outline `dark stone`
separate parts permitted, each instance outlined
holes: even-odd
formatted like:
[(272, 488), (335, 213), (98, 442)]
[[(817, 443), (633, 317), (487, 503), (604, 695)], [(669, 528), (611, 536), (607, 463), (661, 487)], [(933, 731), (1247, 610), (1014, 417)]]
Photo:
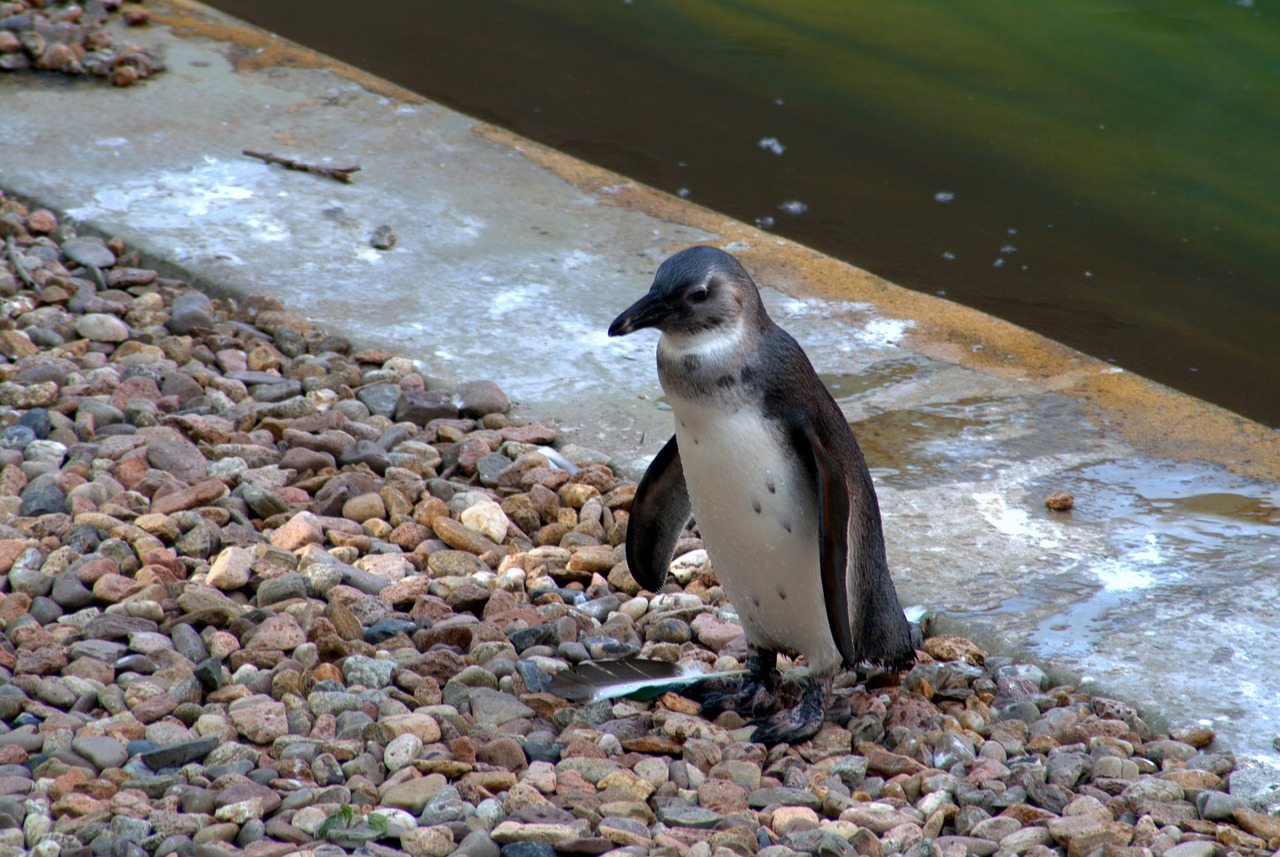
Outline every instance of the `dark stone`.
[(150, 749), (142, 754), (142, 762), (153, 771), (170, 767), (178, 767), (203, 758), (219, 745), (217, 736), (206, 736), (201, 738)]
[(145, 675), (153, 674), (158, 667), (154, 660), (145, 655), (133, 653), (121, 657), (114, 665), (118, 673), (127, 672), (133, 672)]
[(279, 402), (301, 395), (303, 391), (301, 382), (294, 380), (283, 380), (276, 378), (276, 383), (258, 384), (250, 387), (250, 393), (257, 401), (270, 403)]
[(330, 333), (326, 333), (322, 338), (311, 347), (312, 353), (317, 354), (322, 354), (326, 352), (333, 352), (338, 354), (345, 355), (349, 353), (351, 349), (350, 341), (345, 337), (338, 334)]
[(181, 781), (186, 781), (177, 774), (166, 774), (153, 776), (137, 776), (127, 781), (120, 787), (126, 789), (137, 789), (142, 791), (150, 797), (157, 800), (164, 796), (167, 791)]
[(46, 439), (52, 430), (52, 422), (47, 408), (40, 407), (31, 409), (19, 418), (17, 425), (30, 428), (34, 432), (36, 439)]
[(394, 407), (395, 422), (411, 422), (424, 428), (432, 419), (455, 419), (458, 415), (458, 410), (449, 394), (443, 391), (402, 391)]
[(476, 469), (481, 484), (487, 487), (497, 487), (499, 483), (499, 474), (513, 463), (511, 459), (500, 453), (493, 452), (483, 456), (476, 462)]
[(278, 777), (278, 772), (272, 769), (253, 769), (245, 776), (252, 781), (264, 786), (268, 785), (270, 781)]
[(542, 623), (524, 628), (507, 632), (507, 636), (517, 651), (523, 651), (532, 646), (549, 643), (554, 638), (554, 629), (549, 623)]
[(324, 486), (315, 494), (315, 514), (325, 516), (340, 516), (342, 508), (347, 500), (359, 495), (377, 491), (382, 482), (371, 474), (359, 471), (352, 471), (339, 474), (327, 480)]
[(243, 483), (235, 489), (234, 495), (242, 498), (255, 516), (265, 519), (289, 511), (289, 504), (273, 492), (260, 486), (249, 483)]
[(857, 857), (858, 853), (849, 841), (831, 832), (813, 829), (789, 833), (782, 838), (782, 843), (799, 853), (821, 855), (825, 857)]
[(374, 441), (368, 440), (362, 440), (343, 450), (338, 459), (339, 465), (347, 465), (364, 464), (379, 475), (383, 475), (390, 464), (387, 452)]
[(1030, 800), (1033, 804), (1060, 815), (1064, 807), (1075, 797), (1073, 793), (1059, 785), (1041, 782), (1028, 772), (1021, 779), (1020, 785), (1025, 788)]
[[(179, 806), (182, 811), (188, 813), (213, 814), (215, 807), (217, 794), (212, 790), (200, 788), (193, 788), (183, 792), (179, 798)], [(238, 770), (233, 773), (244, 773)]]
[(556, 849), (547, 843), (532, 841), (511, 842), (501, 848), (500, 853), (501, 857), (556, 857)]
[(292, 572), (262, 582), (259, 586), (256, 596), (256, 604), (261, 607), (294, 598), (306, 598), (306, 584), (301, 575)]
[(688, 623), (675, 617), (666, 617), (650, 625), (645, 634), (647, 641), (682, 644), (688, 642), (692, 639), (692, 632)]
[(242, 848), (246, 845), (266, 837), (266, 826), (261, 819), (250, 819), (243, 824), (236, 838), (236, 844)]
[[(214, 780), (229, 775), (233, 775), (241, 777), (247, 776), (255, 767), (254, 762), (245, 758), (207, 767), (206, 771), (209, 779)], [(210, 806), (216, 801), (216, 793), (210, 792)]]
[(61, 250), (64, 256), (71, 261), (87, 267), (108, 268), (114, 265), (117, 260), (115, 254), (101, 242), (88, 238), (74, 238), (62, 243)]
[(101, 538), (96, 528), (86, 524), (79, 524), (72, 527), (66, 539), (66, 544), (83, 557), (96, 551), (101, 542)]
[(9, 449), (23, 450), (32, 442), (37, 439), (36, 434), (30, 427), (19, 424), (15, 424), (0, 431), (0, 448)]
[(583, 603), (578, 606), (583, 612), (603, 623), (608, 617), (610, 613), (618, 610), (621, 603), (620, 599), (612, 594), (607, 594)]
[(350, 586), (370, 595), (377, 595), (388, 585), (388, 581), (382, 577), (354, 566), (342, 565), (342, 581), (345, 585)]
[(659, 820), (671, 827), (712, 828), (724, 817), (720, 814), (714, 811), (677, 798), (670, 798), (660, 804), (657, 814)]
[(24, 593), (32, 597), (45, 596), (49, 594), (56, 579), (41, 572), (39, 568), (43, 561), (42, 555), (36, 549), (28, 549), (14, 564), (8, 575), (9, 586), (12, 591)]
[(488, 380), (478, 380), (461, 383), (458, 387), (455, 394), (458, 404), (458, 410), (461, 416), (479, 418), (491, 413), (507, 413), (511, 408), (510, 400), (497, 384)]
[(557, 765), (562, 756), (563, 744), (527, 740), (522, 743), (522, 747), (526, 756), (530, 762), (542, 761)]
[(113, 834), (105, 831), (92, 838), (90, 844), (90, 853), (96, 857), (106, 857), (111, 854), (116, 838)]
[(474, 829), (469, 832), (457, 845), (452, 854), (462, 857), (500, 857), (500, 848), (490, 837), (488, 833), (482, 829)]
[(295, 358), (307, 352), (307, 347), (305, 339), (299, 331), (286, 325), (281, 325), (273, 332), (273, 340), (276, 347), (281, 353), (290, 358)]
[(50, 514), (62, 512), (65, 496), (61, 489), (53, 484), (40, 485), (38, 483), (22, 492), (19, 510), (19, 515), (23, 517), (35, 517)]
[[(397, 403), (401, 397), (401, 391), (398, 385), (387, 382), (380, 382), (366, 385), (356, 391), (356, 396), (369, 410), (373, 414), (391, 417), (397, 413)], [(401, 421), (405, 418), (396, 416), (395, 421)]]
[(51, 599), (45, 596), (38, 596), (33, 599), (28, 611), (31, 616), (41, 625), (47, 625), (55, 621), (64, 614), (63, 608)]
[(383, 250), (388, 250), (395, 246), (397, 240), (397, 236), (393, 228), (388, 224), (382, 224), (374, 228), (370, 238), (370, 245), (376, 249)]
[(419, 626), (413, 621), (389, 617), (376, 621), (363, 631), (363, 641), (375, 646), (399, 634), (411, 635)]
[(383, 432), (377, 440), (377, 444), (383, 449), (389, 451), (393, 450), (401, 443), (413, 437), (409, 428), (402, 423), (396, 423)]
[(174, 371), (168, 374), (164, 379), (161, 385), (161, 391), (164, 396), (176, 396), (179, 401), (179, 406), (184, 408), (189, 406), (192, 401), (204, 395), (204, 388), (195, 379), (183, 372)]
[(163, 855), (176, 854), (180, 857), (194, 857), (195, 847), (190, 838), (181, 834), (175, 834), (167, 837), (160, 842), (154, 853)]
[(222, 687), (222, 665), (220, 660), (214, 657), (208, 657), (197, 664), (194, 671), (196, 677), (207, 692), (212, 692)]
[(592, 636), (583, 638), (578, 641), (585, 646), (591, 658), (597, 660), (611, 660), (637, 654), (639, 650), (637, 646), (606, 636)]
[(170, 630), (169, 635), (178, 653), (193, 663), (199, 663), (209, 657), (208, 649), (203, 639), (192, 625), (185, 623), (174, 624)]
[(534, 693), (548, 692), (550, 688), (551, 677), (543, 670), (538, 667), (533, 661), (526, 659), (519, 659), (516, 664), (516, 669), (519, 673), (528, 691)]
[(127, 638), (130, 633), (138, 631), (149, 632), (158, 632), (158, 624), (154, 621), (139, 617), (133, 617), (120, 614), (103, 614), (93, 618), (86, 624), (83, 634), (86, 639), (110, 640)]
[(355, 851), (370, 842), (379, 838), (381, 834), (370, 825), (366, 823), (362, 823), (349, 828), (337, 827), (329, 831), (326, 839), (331, 842), (348, 851)]
[(171, 306), (170, 316), (165, 325), (172, 333), (180, 335), (190, 333), (198, 328), (211, 328), (214, 323), (214, 309), (211, 301), (203, 292), (191, 291), (176, 296)]

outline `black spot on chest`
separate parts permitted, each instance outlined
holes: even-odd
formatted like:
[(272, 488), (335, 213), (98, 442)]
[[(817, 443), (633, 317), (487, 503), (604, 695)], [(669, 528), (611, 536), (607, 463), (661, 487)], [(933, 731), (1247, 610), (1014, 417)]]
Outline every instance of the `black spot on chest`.
[(693, 372), (698, 370), (701, 364), (701, 358), (694, 354), (686, 354), (681, 359), (681, 363), (682, 369), (686, 372)]
[(719, 377), (716, 382), (718, 387), (725, 389), (732, 388), (737, 382), (735, 378), (731, 375), (726, 374)]

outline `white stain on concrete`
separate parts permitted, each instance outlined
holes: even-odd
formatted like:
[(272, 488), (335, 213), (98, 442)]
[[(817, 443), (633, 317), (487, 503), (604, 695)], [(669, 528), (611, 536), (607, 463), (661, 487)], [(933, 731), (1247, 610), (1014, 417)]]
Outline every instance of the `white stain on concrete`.
[[(196, 226), (193, 218), (221, 223), (243, 221), (245, 210), (242, 203), (252, 198), (266, 169), (265, 165), (227, 161), (207, 156), (203, 163), (184, 171), (164, 171), (125, 180), (118, 184), (101, 186), (94, 190), (91, 203), (68, 210), (69, 215), (76, 220), (89, 220), (110, 216), (128, 215), (134, 226), (151, 229), (169, 229)], [(273, 236), (266, 240), (279, 240)]]

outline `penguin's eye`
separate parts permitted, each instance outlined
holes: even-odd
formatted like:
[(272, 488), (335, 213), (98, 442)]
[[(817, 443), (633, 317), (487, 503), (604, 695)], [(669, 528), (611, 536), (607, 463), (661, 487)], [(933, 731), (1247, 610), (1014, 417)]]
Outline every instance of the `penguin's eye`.
[(709, 297), (709, 289), (705, 286), (699, 286), (690, 292), (689, 297), (690, 301), (694, 303), (702, 303)]

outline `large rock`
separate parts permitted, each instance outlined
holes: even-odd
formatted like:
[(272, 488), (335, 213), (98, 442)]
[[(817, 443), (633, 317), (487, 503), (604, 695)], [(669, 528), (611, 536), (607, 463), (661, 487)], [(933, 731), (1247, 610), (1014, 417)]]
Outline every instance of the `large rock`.
[(229, 718), (232, 724), (240, 734), (257, 744), (269, 744), (288, 733), (287, 711), (284, 705), (267, 697), (247, 697), (232, 704), (229, 710)]

